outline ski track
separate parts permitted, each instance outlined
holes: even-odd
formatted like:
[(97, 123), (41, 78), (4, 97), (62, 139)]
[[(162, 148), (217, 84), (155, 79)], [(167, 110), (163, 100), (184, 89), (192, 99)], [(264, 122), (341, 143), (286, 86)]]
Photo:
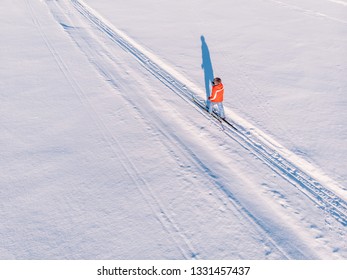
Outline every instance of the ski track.
[[(242, 146), (260, 159), (274, 171), (297, 188), (304, 194), (323, 211), (331, 215), (344, 226), (347, 226), (347, 202), (332, 191), (325, 187), (301, 167), (299, 169), (299, 164), (288, 159), (284, 156), (280, 149), (276, 149), (277, 144), (271, 143), (271, 138), (264, 135), (258, 135), (239, 124), (235, 123), (237, 131), (227, 125), (223, 125), (223, 132)], [(205, 106), (204, 100), (200, 97), (184, 83), (165, 69), (169, 67), (164, 67), (155, 62), (122, 36), (116, 32), (114, 27), (81, 1), (77, 0), (71, 0), (72, 4), (82, 15), (99, 29), (103, 33), (125, 50), (133, 55), (143, 66), (146, 69), (165, 85), (195, 108), (203, 113), (205, 117), (216, 123), (216, 125), (220, 125), (219, 121), (211, 118), (207, 112), (200, 109), (194, 102), (198, 102), (201, 106)]]
[[(347, 225), (347, 202), (326, 188), (311, 176), (307, 174), (294, 163), (285, 158), (273, 145), (245, 128), (236, 122), (237, 132), (226, 124), (222, 125), (224, 133), (262, 161), (274, 171), (297, 188), (308, 197), (323, 211), (338, 220), (343, 226)], [(181, 252), (185, 259), (198, 258), (198, 254), (194, 247), (175, 221), (172, 214), (166, 209), (138, 170), (135, 163), (127, 156), (125, 151), (92, 105), (75, 79), (44, 33), (29, 1), (26, 0), (38, 29), (62, 72), (83, 105), (91, 109), (91, 115), (105, 139), (119, 161), (137, 186), (138, 190), (152, 210), (163, 227), (170, 235)], [(128, 39), (117, 32), (115, 28), (84, 3), (78, 0), (70, 0), (76, 10), (105, 36), (106, 36), (127, 52), (133, 55), (136, 60), (141, 63), (144, 68), (185, 101), (216, 125), (220, 126), (220, 122), (209, 115), (206, 111), (202, 111), (194, 102), (198, 102), (200, 106), (205, 106), (204, 100), (199, 97), (192, 87), (170, 72), (169, 68), (146, 55)], [(151, 123), (169, 142), (179, 148), (176, 152), (171, 150), (169, 144), (163, 142), (172, 153), (180, 153), (175, 157), (183, 159), (203, 172), (214, 187), (213, 192), (217, 193), (217, 196), (222, 202), (226, 196), (233, 207), (229, 206), (229, 211), (236, 209), (241, 216), (247, 219), (249, 223), (253, 224), (257, 229), (265, 244), (278, 250), (284, 257), (289, 259), (303, 254), (299, 252), (290, 252), (277, 240), (273, 240), (266, 225), (245, 208), (232, 192), (217, 181), (215, 175), (180, 139), (170, 132), (162, 130), (163, 125), (157, 118), (155, 123)], [(53, 15), (67, 32), (73, 31), (73, 25), (58, 19), (59, 13), (68, 17), (69, 7), (63, 7), (65, 1), (46, 1)], [(102, 63), (104, 57), (99, 59), (95, 58), (94, 64), (102, 75), (115, 87), (113, 76)], [(148, 113), (138, 108), (135, 103), (131, 105), (143, 116)], [(83, 50), (93, 56), (98, 55), (92, 50), (93, 46), (89, 46), (90, 50)], [(96, 36), (92, 40), (98, 41)]]

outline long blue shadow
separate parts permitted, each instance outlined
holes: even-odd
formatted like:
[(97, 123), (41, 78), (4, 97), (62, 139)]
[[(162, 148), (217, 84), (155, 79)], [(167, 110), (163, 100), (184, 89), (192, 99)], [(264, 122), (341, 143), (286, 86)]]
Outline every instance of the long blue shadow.
[(204, 71), (204, 77), (206, 96), (206, 100), (208, 100), (209, 95), (210, 97), (211, 84), (214, 78), (212, 63), (210, 55), (210, 52), (204, 36), (202, 34), (200, 38), (201, 40), (202, 62), (201, 67)]

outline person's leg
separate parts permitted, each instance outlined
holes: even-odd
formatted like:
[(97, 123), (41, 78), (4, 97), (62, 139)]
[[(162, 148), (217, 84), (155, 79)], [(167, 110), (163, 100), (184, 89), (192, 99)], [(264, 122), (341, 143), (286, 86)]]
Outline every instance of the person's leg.
[(222, 102), (221, 102), (219, 103), (218, 104), (219, 116), (224, 119), (225, 118), (224, 107)]
[(214, 103), (213, 102), (209, 102), (209, 113), (212, 114), (213, 107)]

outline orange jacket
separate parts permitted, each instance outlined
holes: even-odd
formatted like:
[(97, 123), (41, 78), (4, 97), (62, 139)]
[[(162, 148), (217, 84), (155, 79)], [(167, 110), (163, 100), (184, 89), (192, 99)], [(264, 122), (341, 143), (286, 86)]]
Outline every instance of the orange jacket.
[(223, 102), (224, 96), (224, 87), (222, 83), (219, 84), (214, 86), (213, 85), (211, 95), (209, 99), (212, 102)]

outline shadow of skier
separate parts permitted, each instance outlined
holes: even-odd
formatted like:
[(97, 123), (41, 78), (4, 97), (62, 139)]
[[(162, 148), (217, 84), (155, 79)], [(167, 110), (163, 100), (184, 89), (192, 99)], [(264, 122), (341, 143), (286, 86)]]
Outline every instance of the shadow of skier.
[(205, 38), (202, 34), (200, 38), (201, 40), (202, 62), (201, 67), (204, 71), (204, 77), (206, 96), (206, 101), (207, 99), (206, 105), (209, 106), (208, 96), (209, 97), (210, 96), (211, 84), (214, 78), (213, 70), (209, 49), (207, 44), (206, 43)]

